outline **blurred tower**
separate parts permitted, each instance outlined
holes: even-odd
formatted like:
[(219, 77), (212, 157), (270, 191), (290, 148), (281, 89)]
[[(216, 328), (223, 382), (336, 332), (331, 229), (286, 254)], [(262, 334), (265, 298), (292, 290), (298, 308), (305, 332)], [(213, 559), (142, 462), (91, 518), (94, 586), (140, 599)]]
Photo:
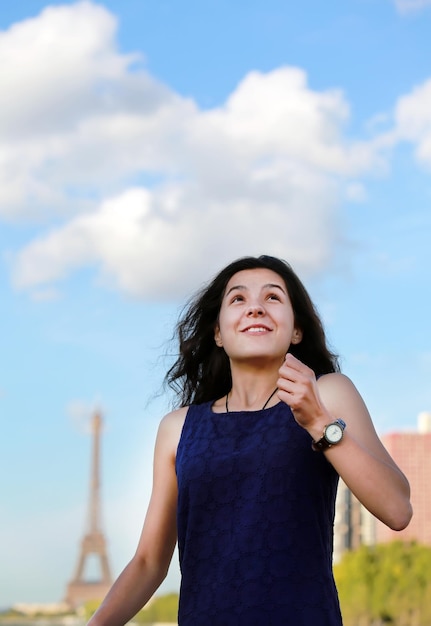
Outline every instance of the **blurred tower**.
[[(76, 608), (88, 600), (101, 600), (107, 593), (112, 583), (112, 579), (109, 566), (105, 538), (100, 525), (100, 439), (102, 424), (101, 413), (97, 412), (92, 417), (92, 434), (93, 438), (92, 461), (90, 484), (89, 514), (87, 531), (82, 539), (77, 567), (73, 579), (68, 583), (65, 601), (72, 607)], [(86, 580), (85, 573), (87, 562), (91, 556), (95, 556), (99, 560), (100, 570), (100, 575), (98, 579), (93, 581)]]

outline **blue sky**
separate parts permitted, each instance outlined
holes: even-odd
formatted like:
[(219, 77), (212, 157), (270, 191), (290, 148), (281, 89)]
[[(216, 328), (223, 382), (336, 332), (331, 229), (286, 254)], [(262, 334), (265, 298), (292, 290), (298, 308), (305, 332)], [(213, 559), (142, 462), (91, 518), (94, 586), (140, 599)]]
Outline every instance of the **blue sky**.
[[(166, 0), (50, 3), (22, 0), (0, 8), (0, 90), (2, 105), (0, 124), (0, 187), (1, 303), (0, 410), (2, 434), (0, 519), (1, 531), (0, 608), (18, 602), (60, 601), (74, 569), (85, 525), (89, 482), (89, 417), (99, 407), (105, 416), (102, 457), (104, 523), (113, 573), (117, 575), (135, 549), (150, 492), (153, 443), (157, 425), (172, 400), (161, 388), (171, 349), (168, 342), (184, 299), (227, 262), (243, 254), (272, 253), (288, 259), (301, 276), (323, 317), (331, 343), (342, 358), (342, 366), (364, 396), (379, 432), (415, 428), (418, 412), (431, 410), (430, 270), (431, 200), (431, 2), (423, 0), (364, 0), (290, 3), (284, 0), (176, 2)], [(179, 578), (175, 564), (164, 589), (175, 589)]]

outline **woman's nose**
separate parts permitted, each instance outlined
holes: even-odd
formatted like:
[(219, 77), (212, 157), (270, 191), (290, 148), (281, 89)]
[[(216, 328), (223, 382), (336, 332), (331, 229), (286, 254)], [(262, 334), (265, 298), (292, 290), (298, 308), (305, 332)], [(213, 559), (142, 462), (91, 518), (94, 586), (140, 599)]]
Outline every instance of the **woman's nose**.
[(264, 310), (262, 306), (258, 304), (254, 304), (256, 305), (250, 305), (247, 312), (247, 316), (251, 317), (256, 316), (261, 316), (264, 314)]

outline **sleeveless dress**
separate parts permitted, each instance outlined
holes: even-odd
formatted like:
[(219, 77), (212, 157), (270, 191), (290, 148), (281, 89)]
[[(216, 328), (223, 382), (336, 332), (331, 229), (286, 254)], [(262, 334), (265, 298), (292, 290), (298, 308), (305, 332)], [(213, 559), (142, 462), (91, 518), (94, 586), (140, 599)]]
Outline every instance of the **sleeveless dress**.
[(214, 413), (211, 402), (189, 407), (177, 451), (176, 466), (179, 493), (177, 518), (179, 558), (182, 577), (179, 606), (179, 626), (340, 626), (342, 622), (332, 570), (333, 526), (338, 475), (323, 454), (312, 450), (310, 435), (297, 424), (289, 407), (283, 401), (266, 410)]

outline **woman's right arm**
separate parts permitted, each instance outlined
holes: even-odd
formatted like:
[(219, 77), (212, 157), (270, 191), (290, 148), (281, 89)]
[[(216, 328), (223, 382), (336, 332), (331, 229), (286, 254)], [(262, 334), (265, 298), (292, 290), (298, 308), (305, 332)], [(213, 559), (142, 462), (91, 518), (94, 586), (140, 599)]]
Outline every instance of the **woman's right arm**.
[(176, 452), (187, 409), (182, 408), (164, 417), (160, 424), (155, 445), (153, 473), (153, 485), (151, 497), (137, 549), (133, 557), (115, 582), (101, 605), (89, 622), (88, 626), (122, 626), (133, 618), (144, 605), (148, 602), (165, 578), (171, 561), (177, 538), (176, 527), (177, 485), (175, 466)]

